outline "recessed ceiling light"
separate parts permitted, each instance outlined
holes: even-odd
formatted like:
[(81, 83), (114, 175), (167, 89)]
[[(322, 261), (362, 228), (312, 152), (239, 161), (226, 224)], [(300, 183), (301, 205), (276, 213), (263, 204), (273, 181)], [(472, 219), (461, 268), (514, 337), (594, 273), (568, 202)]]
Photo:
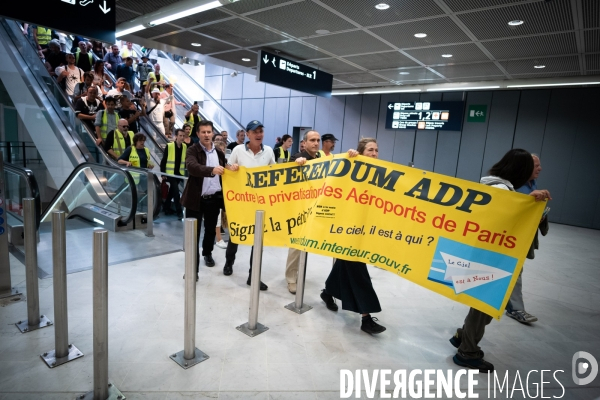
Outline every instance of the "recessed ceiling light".
[(442, 54), (442, 57), (446, 58), (450, 58), (454, 55), (450, 54)]
[(375, 6), (376, 9), (381, 10), (385, 10), (391, 7), (388, 4), (384, 3), (380, 3)]
[(320, 34), (326, 34), (330, 33), (330, 31), (325, 29), (318, 29), (320, 30), (316, 30), (315, 33)]
[(418, 33), (414, 35), (415, 37), (419, 38), (423, 38), (427, 37), (427, 34), (423, 33)]
[(192, 46), (197, 47), (201, 46), (201, 44), (199, 43), (191, 43)]
[(250, 62), (252, 60), (249, 58), (242, 58), (242, 61), (246, 62)]
[(539, 69), (545, 68), (547, 66), (543, 65), (535, 65), (534, 68)]
[(411, 73), (407, 72), (399, 72), (400, 75), (408, 75)]
[(523, 24), (525, 22), (522, 20), (513, 20), (508, 22), (508, 25), (513, 26), (518, 26)]

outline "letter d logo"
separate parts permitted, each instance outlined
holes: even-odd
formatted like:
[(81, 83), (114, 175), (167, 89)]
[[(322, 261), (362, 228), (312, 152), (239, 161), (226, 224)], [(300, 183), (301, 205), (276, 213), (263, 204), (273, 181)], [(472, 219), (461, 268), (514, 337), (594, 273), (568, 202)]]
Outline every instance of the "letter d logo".
[[(586, 385), (592, 382), (596, 377), (598, 373), (598, 363), (594, 356), (587, 352), (583, 351), (578, 351), (573, 355), (572, 362), (572, 377), (575, 384), (580, 385)], [(585, 378), (578, 378), (578, 374), (580, 375), (586, 373), (590, 367), (591, 365), (591, 369), (588, 376)], [(578, 365), (578, 360), (582, 358), (587, 362), (580, 362)]]

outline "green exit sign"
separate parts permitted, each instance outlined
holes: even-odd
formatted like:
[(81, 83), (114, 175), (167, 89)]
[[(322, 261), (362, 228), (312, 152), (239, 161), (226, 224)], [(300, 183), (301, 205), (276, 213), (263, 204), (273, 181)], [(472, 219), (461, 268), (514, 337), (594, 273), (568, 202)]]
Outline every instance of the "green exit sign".
[(483, 123), (486, 121), (487, 111), (487, 105), (469, 105), (467, 117), (467, 122), (479, 122)]

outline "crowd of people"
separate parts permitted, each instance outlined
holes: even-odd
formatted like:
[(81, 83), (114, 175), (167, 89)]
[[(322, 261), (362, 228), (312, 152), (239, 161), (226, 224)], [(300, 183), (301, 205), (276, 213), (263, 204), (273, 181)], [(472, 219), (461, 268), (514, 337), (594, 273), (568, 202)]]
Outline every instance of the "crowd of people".
[[(153, 168), (150, 152), (144, 145), (147, 136), (139, 132), (139, 118), (145, 114), (161, 133), (172, 139), (165, 148), (160, 166), (164, 182), (169, 186), (162, 207), (165, 214), (175, 214), (181, 220), (184, 208), (187, 217), (198, 219), (197, 249), (199, 256), (202, 219), (204, 226), (201, 255), (207, 268), (216, 266), (212, 254), (215, 246), (225, 250), (224, 276), (232, 276), (238, 245), (223, 239), (222, 233), (227, 224), (221, 177), (226, 169), (237, 171), (240, 166), (252, 168), (287, 162), (303, 165), (310, 160), (332, 156), (338, 139), (331, 133), (321, 134), (314, 130), (307, 131), (299, 144), (299, 151), (292, 155), (293, 138), (287, 134), (277, 138), (274, 148), (263, 144), (265, 126), (258, 120), (250, 121), (245, 128), (236, 131), (235, 140), (228, 144), (228, 132), (216, 133), (212, 122), (200, 118), (198, 104), (194, 103), (184, 116), (185, 125), (175, 130), (176, 105), (184, 105), (174, 98), (172, 85), (165, 81), (158, 63), (152, 64), (146, 53), (137, 54), (130, 41), (121, 48), (117, 45), (106, 46), (74, 36), (71, 49), (67, 49), (66, 36), (43, 27), (25, 25), (24, 33), (31, 36), (47, 69), (73, 100), (76, 114), (96, 135), (96, 140), (118, 164), (143, 168)], [(329, 310), (337, 312), (339, 308), (334, 299), (341, 300), (342, 309), (360, 314), (362, 318), (361, 329), (370, 334), (379, 334), (386, 330), (371, 314), (382, 310), (365, 263), (341, 259), (336, 259), (320, 296)], [(480, 180), (483, 184), (532, 196), (537, 201), (552, 200), (549, 191), (537, 189), (537, 179), (541, 171), (540, 157), (521, 149), (512, 149)], [(493, 371), (493, 365), (485, 360), (479, 344), (492, 317), (471, 307), (462, 327), (449, 341), (458, 350), (453, 359), (457, 365), (485, 372)], [(523, 278), (520, 274), (506, 307), (506, 315), (526, 325), (535, 322), (537, 318), (525, 310), (522, 290)], [(295, 295), (300, 258), (305, 253), (289, 248), (284, 274), (289, 292)], [(375, 138), (362, 138), (355, 149), (347, 150), (350, 157), (360, 155), (378, 159), (378, 146)], [(527, 257), (533, 259), (539, 242), (537, 232)], [(548, 222), (545, 214), (538, 228), (544, 236), (548, 231)], [(251, 285), (253, 248), (250, 255), (247, 284)], [(179, 188), (183, 176), (189, 177), (180, 199)], [(136, 75), (140, 82), (140, 92), (134, 95), (134, 80)], [(113, 88), (104, 68), (115, 76), (116, 82)], [(267, 290), (268, 286), (260, 281), (260, 290)], [(200, 263), (200, 256), (197, 260), (197, 280)]]

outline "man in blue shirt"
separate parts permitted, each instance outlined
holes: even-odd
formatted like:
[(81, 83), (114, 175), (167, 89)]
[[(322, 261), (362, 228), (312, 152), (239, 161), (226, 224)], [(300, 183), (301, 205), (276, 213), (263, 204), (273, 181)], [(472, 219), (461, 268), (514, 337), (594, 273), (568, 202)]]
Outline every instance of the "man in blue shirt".
[(120, 51), (117, 45), (112, 45), (112, 52), (107, 53), (104, 58), (105, 65), (108, 70), (114, 75), (116, 74), (117, 66), (123, 63), (122, 58), (119, 54)]
[(124, 78), (130, 86), (130, 90), (133, 91), (134, 89), (134, 71), (132, 66), (133, 64), (133, 58), (127, 57), (125, 60), (125, 62), (117, 66), (116, 74), (116, 78)]

